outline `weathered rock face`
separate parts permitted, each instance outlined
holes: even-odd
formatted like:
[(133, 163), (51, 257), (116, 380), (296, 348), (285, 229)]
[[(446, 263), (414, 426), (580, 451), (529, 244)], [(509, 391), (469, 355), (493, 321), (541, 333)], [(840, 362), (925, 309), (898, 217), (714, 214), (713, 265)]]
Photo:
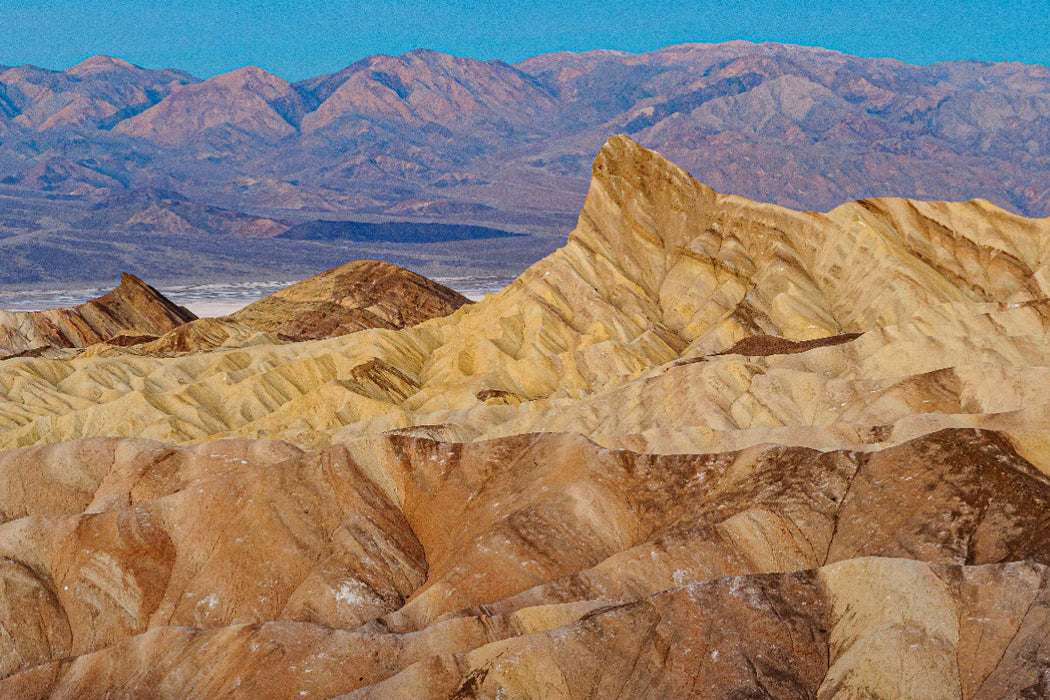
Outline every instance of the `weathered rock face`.
[(102, 296), (72, 308), (23, 313), (0, 311), (0, 356), (16, 354), (37, 347), (82, 348), (120, 336), (158, 336), (196, 318), (190, 311), (171, 302), (157, 291), (133, 275), (125, 273), (116, 289)]
[(466, 297), (444, 286), (397, 266), (377, 261), (359, 260), (344, 265), (290, 286), (254, 303), (232, 315), (233, 319), (293, 341), (311, 340), (337, 336), (369, 328), (399, 329), (450, 314), (470, 302)]
[(0, 692), (11, 697), (103, 697), (107, 693), (220, 698), (265, 690), (271, 697), (330, 696), (358, 690), (368, 697), (487, 695), (590, 697), (596, 692), (732, 697), (734, 690), (763, 687), (772, 698), (862, 691), (885, 697), (981, 697), (1036, 685), (1047, 668), (1041, 618), (1050, 579), (1050, 482), (995, 433), (942, 432), (869, 455), (771, 446), (718, 455), (655, 456), (608, 451), (574, 435), (533, 435), (462, 446), (394, 436), (308, 454), (278, 441), (219, 441), (185, 449), (126, 439), (98, 439), (0, 453), (3, 642)]
[[(74, 359), (25, 357), (0, 364), (0, 453), (0, 697), (549, 697), (993, 698), (1046, 696), (1050, 665), (1046, 634), (1050, 599), (1050, 420), (1044, 395), (1050, 361), (1046, 270), (1050, 222), (1018, 218), (986, 205), (870, 200), (820, 216), (718, 195), (654, 153), (617, 138), (598, 154), (590, 197), (568, 244), (499, 293), (471, 306), (402, 271), (365, 262), (342, 267), (279, 293), (226, 320), (196, 320), (151, 343), (89, 351)], [(285, 343), (278, 336), (327, 334), (359, 318), (380, 327), (334, 338)], [(164, 341), (181, 356), (151, 356)], [(448, 315), (411, 325), (435, 309)]]

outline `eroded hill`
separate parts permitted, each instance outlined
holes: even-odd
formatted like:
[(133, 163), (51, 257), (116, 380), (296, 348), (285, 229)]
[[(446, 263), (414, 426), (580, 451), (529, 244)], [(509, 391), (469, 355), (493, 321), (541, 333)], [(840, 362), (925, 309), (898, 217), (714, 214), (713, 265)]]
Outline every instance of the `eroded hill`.
[[(0, 694), (22, 697), (607, 697), (1040, 697), (1050, 669), (1045, 633), (1050, 587), (1050, 425), (1046, 408), (1048, 220), (1023, 219), (988, 204), (865, 199), (819, 215), (718, 194), (652, 151), (616, 137), (598, 153), (585, 206), (567, 244), (496, 295), (423, 323), (293, 343), (254, 340), (164, 354), (146, 347), (100, 347), (75, 359), (18, 358), (1, 362), (0, 515)], [(339, 269), (244, 313), (242, 322), (353, 290)], [(369, 309), (408, 318), (421, 281), (394, 275), (407, 291)], [(368, 266), (361, 279), (392, 280)]]
[[(11, 447), (104, 434), (149, 437), (174, 443), (223, 437), (279, 437), (308, 448), (395, 428), (461, 439), (554, 429), (578, 431), (607, 444), (661, 451), (708, 446), (721, 451), (787, 426), (802, 444), (837, 447), (864, 443), (868, 434), (889, 435), (926, 405), (932, 422), (943, 427), (1001, 418), (1004, 411), (1033, 410), (1029, 392), (1045, 363), (1044, 316), (1050, 221), (1025, 219), (978, 201), (959, 204), (867, 199), (819, 215), (717, 194), (653, 152), (617, 137), (599, 152), (586, 205), (566, 246), (536, 264), (502, 292), (450, 315), (402, 330), (379, 329), (292, 347), (258, 344), (227, 352), (171, 358), (82, 357), (70, 362), (9, 362), (0, 368), (6, 399), (19, 407), (2, 418), (0, 444)], [(750, 356), (724, 353), (743, 338), (760, 335), (805, 340), (862, 332), (853, 341), (794, 355)], [(680, 381), (693, 388), (674, 400), (675, 428), (663, 429)], [(936, 399), (923, 395), (937, 385)]]
[(82, 348), (107, 341), (118, 341), (121, 336), (161, 335), (195, 319), (195, 315), (184, 308), (173, 304), (157, 291), (133, 275), (124, 273), (119, 286), (105, 295), (72, 308), (30, 312), (11, 312), (0, 310), (0, 357), (47, 348)]

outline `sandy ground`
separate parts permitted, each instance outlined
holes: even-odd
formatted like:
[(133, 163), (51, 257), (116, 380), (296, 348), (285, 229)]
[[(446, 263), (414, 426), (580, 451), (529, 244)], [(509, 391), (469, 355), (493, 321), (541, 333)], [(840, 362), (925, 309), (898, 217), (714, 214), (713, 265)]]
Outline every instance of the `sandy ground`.
[(229, 315), (243, 308), (254, 301), (254, 299), (219, 299), (217, 300), (197, 300), (181, 302), (181, 305), (188, 309), (199, 317), (217, 317)]

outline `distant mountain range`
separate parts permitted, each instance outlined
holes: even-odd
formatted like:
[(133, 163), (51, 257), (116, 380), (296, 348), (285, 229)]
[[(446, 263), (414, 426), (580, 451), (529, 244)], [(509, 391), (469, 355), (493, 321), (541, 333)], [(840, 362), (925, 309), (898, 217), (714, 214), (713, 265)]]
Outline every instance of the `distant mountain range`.
[[(797, 46), (731, 42), (712, 45), (679, 45), (641, 54), (607, 51), (544, 54), (513, 65), (418, 50), (399, 56), (372, 55), (335, 73), (292, 83), (252, 66), (202, 81), (180, 70), (146, 70), (116, 58), (96, 56), (61, 72), (25, 65), (0, 71), (0, 238), (39, 232), (91, 230), (81, 223), (102, 221), (111, 231), (176, 233), (189, 230), (273, 237), (293, 226), (316, 220), (406, 220), (491, 226), (561, 238), (579, 210), (596, 150), (610, 136), (621, 132), (671, 158), (716, 190), (797, 208), (825, 210), (850, 199), (873, 196), (958, 200), (980, 197), (1027, 216), (1050, 216), (1050, 68), (1014, 63), (946, 62), (923, 66)], [(145, 209), (124, 215), (128, 203), (141, 200)], [(103, 214), (110, 205), (122, 211), (119, 217)]]

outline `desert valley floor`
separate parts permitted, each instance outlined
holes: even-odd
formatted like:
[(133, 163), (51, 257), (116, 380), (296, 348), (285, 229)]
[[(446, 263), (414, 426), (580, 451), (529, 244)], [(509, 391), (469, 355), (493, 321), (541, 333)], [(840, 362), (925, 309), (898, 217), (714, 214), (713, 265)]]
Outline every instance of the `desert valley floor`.
[(656, 153), (616, 136), (598, 152), (583, 212), (566, 245), (477, 303), (439, 284), (382, 262), (357, 261), (272, 294), (228, 317), (200, 318), (129, 274), (114, 291), (74, 308), (42, 312), (0, 312), (0, 578), (0, 697), (549, 698), (1036, 698), (1050, 694), (1050, 219), (1021, 218), (978, 199), (960, 204), (871, 198), (814, 214), (717, 194)]

